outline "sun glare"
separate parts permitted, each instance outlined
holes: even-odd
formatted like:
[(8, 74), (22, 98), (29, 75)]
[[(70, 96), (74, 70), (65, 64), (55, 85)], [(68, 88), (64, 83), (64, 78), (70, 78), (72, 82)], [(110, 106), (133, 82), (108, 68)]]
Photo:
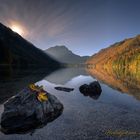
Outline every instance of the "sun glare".
[(23, 31), (22, 27), (19, 27), (21, 26), (14, 24), (16, 25), (12, 25), (10, 28), (15, 32), (21, 35), (22, 37), (24, 35), (24, 31)]

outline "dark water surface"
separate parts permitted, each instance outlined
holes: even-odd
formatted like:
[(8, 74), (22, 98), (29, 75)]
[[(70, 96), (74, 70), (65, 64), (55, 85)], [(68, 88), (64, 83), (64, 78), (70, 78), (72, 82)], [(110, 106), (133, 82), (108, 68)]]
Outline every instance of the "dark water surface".
[[(36, 129), (33, 135), (27, 134), (4, 135), (3, 133), (0, 133), (0, 140), (39, 140), (82, 140), (106, 140), (123, 139), (125, 140), (132, 139), (140, 140), (140, 101), (132, 94), (122, 93), (119, 91), (110, 87), (107, 85), (99, 81), (102, 88), (102, 92), (99, 98), (96, 100), (92, 98), (85, 96), (79, 92), (79, 86), (83, 84), (88, 84), (91, 82), (97, 80), (85, 72), (84, 68), (66, 68), (68, 69), (63, 69), (50, 73), (45, 73), (45, 71), (31, 72), (24, 71), (11, 74), (6, 77), (3, 75), (0, 80), (0, 115), (3, 111), (3, 102), (15, 94), (26, 86), (30, 83), (36, 82), (37, 85), (43, 85), (46, 90), (50, 93), (54, 95), (62, 102), (64, 106), (64, 110), (61, 116), (52, 122), (47, 124), (46, 126), (40, 129)], [(63, 86), (67, 87), (74, 88), (74, 91), (68, 92), (58, 91), (53, 88), (56, 86)], [(138, 90), (136, 94), (140, 93)]]

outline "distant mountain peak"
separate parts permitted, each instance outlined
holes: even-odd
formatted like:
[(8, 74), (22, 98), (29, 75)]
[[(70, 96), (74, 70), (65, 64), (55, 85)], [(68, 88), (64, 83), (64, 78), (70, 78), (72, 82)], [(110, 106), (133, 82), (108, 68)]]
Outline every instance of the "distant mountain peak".
[(55, 46), (54, 47), (65, 49), (69, 49), (64, 45), (57, 45)]
[(65, 46), (63, 45), (59, 46), (57, 46), (51, 47), (44, 51), (46, 52), (46, 53), (53, 57), (57, 60), (64, 63), (77, 63), (75, 64), (81, 63), (85, 63), (85, 61), (89, 58), (88, 56), (84, 56), (82, 57), (76, 54), (75, 54)]
[(48, 48), (47, 50), (51, 50), (54, 49), (59, 50), (63, 50), (73, 52), (69, 50), (66, 46), (62, 45), (56, 45), (56, 46)]

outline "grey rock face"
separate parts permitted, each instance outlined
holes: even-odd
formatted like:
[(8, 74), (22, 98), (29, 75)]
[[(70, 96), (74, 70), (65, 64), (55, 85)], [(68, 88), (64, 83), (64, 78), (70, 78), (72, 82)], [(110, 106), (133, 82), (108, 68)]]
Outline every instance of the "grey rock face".
[(28, 88), (24, 88), (20, 93), (13, 97), (8, 100), (4, 105), (4, 111), (2, 115), (1, 122), (2, 132), (7, 134), (16, 133), (25, 133), (34, 130), (35, 128), (42, 127), (47, 124), (47, 123), (52, 121), (57, 118), (61, 114), (63, 110), (63, 106), (58, 99), (54, 96), (46, 92), (47, 94), (48, 100), (46, 101), (40, 102), (37, 98), (37, 94)]

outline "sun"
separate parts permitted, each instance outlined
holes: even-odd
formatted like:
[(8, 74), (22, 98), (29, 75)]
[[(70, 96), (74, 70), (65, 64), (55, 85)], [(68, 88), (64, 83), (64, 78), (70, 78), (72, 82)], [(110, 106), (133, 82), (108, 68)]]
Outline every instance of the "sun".
[(15, 24), (13, 24), (10, 28), (15, 32), (22, 36), (24, 36), (24, 32), (23, 28), (19, 25)]

